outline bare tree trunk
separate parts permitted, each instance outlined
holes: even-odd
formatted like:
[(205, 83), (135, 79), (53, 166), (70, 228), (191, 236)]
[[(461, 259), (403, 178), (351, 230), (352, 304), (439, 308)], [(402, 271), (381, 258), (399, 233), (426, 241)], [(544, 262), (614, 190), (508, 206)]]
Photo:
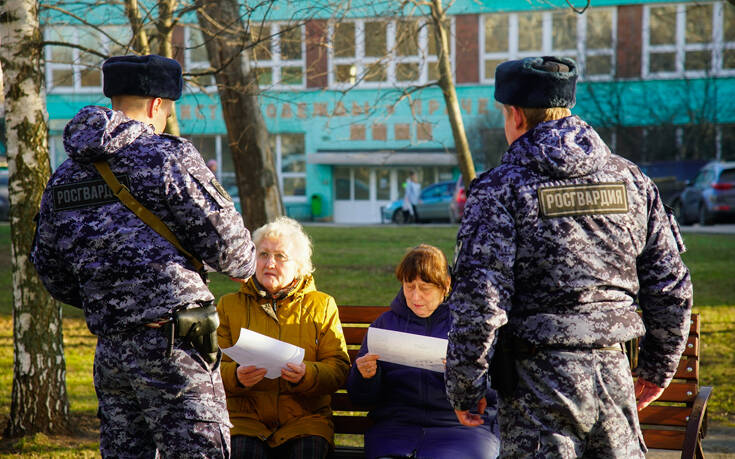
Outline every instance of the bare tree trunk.
[(10, 185), (13, 301), (14, 355), (14, 375), (11, 399), (10, 420), (4, 432), (5, 436), (20, 436), (36, 432), (64, 432), (68, 425), (69, 407), (66, 390), (61, 311), (60, 305), (48, 295), (28, 258), (33, 239), (33, 218), (39, 208), (42, 193), (50, 174), (46, 107), (43, 89), (43, 74), (41, 64), (41, 37), (38, 18), (38, 2), (31, 0), (4, 0), (0, 14), (0, 64), (3, 70), (7, 134), (7, 151)]
[[(174, 24), (173, 21), (173, 13), (177, 3), (177, 0), (162, 0), (158, 2), (158, 9), (159, 15), (157, 23), (157, 27), (160, 35), (159, 48), (158, 54), (168, 58), (173, 58), (173, 51), (172, 40)], [(165, 131), (171, 135), (180, 136), (180, 131), (175, 109), (167, 119)]]
[(196, 13), (204, 36), (211, 67), (217, 69), (216, 80), (233, 159), (245, 224), (251, 231), (283, 213), (273, 155), (269, 146), (268, 135), (257, 98), (258, 88), (254, 73), (250, 68), (248, 55), (242, 51), (247, 40), (239, 11), (239, 4), (234, 0), (207, 0)]
[(444, 96), (454, 140), (457, 159), (466, 189), (468, 189), (470, 181), (474, 179), (476, 175), (457, 97), (451, 69), (451, 63), (449, 53), (449, 44), (445, 22), (445, 15), (442, 5), (442, 0), (431, 0), (431, 16), (434, 24), (435, 38), (437, 45), (440, 77), (438, 82)]
[(145, 55), (150, 54), (150, 47), (148, 37), (143, 24), (137, 0), (125, 0), (125, 11), (131, 28), (133, 40), (132, 45), (133, 49)]

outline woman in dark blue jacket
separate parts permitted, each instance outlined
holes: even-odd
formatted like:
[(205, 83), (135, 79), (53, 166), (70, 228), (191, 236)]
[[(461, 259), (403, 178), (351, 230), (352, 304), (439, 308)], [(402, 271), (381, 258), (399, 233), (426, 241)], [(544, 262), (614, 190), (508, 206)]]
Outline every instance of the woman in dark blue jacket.
[[(365, 449), (367, 458), (396, 457), (400, 458), (463, 459), (488, 459), (497, 457), (499, 448), (498, 428), (495, 418), (497, 404), (494, 391), (487, 394), (488, 407), (484, 413), (485, 423), (478, 427), (465, 427), (460, 424), (445, 394), (444, 374), (432, 371), (380, 361), (378, 355), (368, 353), (366, 337), (350, 372), (347, 389), (350, 397), (355, 404), (372, 406), (369, 416), (375, 423), (365, 434)], [(403, 286), (391, 305), (391, 309), (378, 318), (371, 327), (446, 339), (450, 326), (449, 310), (444, 301), (449, 291), (450, 279), (446, 258), (438, 248), (423, 244), (408, 251), (396, 269), (396, 276)]]

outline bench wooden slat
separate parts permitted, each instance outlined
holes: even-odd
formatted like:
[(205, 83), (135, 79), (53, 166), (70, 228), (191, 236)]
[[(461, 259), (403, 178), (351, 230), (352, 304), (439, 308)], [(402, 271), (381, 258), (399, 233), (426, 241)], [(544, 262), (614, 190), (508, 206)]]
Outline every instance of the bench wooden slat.
[(697, 357), (698, 359), (699, 353), (699, 338), (696, 336), (692, 336), (690, 335), (687, 341), (687, 343), (684, 351), (683, 356), (690, 357)]
[(685, 430), (672, 430), (654, 429), (650, 429), (643, 429), (643, 434), (646, 445), (650, 449), (682, 450), (685, 437)]
[(668, 406), (650, 405), (638, 413), (640, 424), (660, 425), (671, 426), (685, 427), (693, 408), (685, 406)]
[(371, 323), (384, 312), (390, 309), (386, 306), (338, 306), (340, 319), (342, 323), (365, 323), (369, 324)]
[(694, 400), (698, 391), (698, 387), (696, 382), (672, 382), (664, 391), (657, 401), (660, 402), (671, 402), (692, 403)]
[(680, 362), (674, 377), (676, 379), (682, 379), (698, 381), (699, 379), (699, 362), (697, 358), (691, 357), (686, 358), (682, 358)]
[(368, 328), (346, 327), (343, 324), (343, 329), (345, 340), (348, 345), (360, 345), (363, 339), (367, 332)]

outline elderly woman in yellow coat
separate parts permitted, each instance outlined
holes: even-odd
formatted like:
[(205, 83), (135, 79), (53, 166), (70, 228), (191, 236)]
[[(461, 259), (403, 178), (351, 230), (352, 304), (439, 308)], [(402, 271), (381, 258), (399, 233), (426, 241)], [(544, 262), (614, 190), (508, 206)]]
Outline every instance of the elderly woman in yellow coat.
[(316, 290), (312, 274), (310, 239), (295, 220), (281, 217), (255, 231), (252, 238), (256, 246), (257, 264), (255, 276), (242, 284), (239, 292), (222, 296), (217, 308), (221, 322), (217, 332), (221, 349), (231, 346), (238, 340), (242, 327), (306, 349), (304, 359), (300, 364), (288, 363), (277, 379), (264, 378), (267, 369), (240, 365), (223, 355), (221, 371), (227, 397), (227, 405), (231, 422), (232, 458), (324, 458), (334, 444), (334, 428), (331, 420), (330, 395), (344, 384), (349, 370), (349, 359), (335, 301), (331, 296)]

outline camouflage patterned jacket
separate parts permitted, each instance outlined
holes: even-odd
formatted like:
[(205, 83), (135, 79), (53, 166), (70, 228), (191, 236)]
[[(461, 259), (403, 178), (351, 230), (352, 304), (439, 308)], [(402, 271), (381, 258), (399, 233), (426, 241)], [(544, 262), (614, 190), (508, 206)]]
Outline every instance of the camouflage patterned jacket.
[[(689, 273), (679, 254), (684, 250), (677, 224), (664, 208), (656, 186), (633, 163), (611, 153), (595, 131), (578, 117), (573, 116), (540, 124), (516, 140), (505, 154), (500, 166), (479, 176), (471, 187), (458, 237), (454, 272), (455, 282), (449, 302), (453, 319), (448, 351), (446, 379), (449, 398), (456, 409), (470, 409), (485, 392), (484, 377), (497, 329), (507, 323), (515, 335), (540, 345), (606, 346), (646, 334), (639, 358), (640, 376), (663, 387), (672, 379), (688, 334), (692, 289)], [(639, 306), (643, 312), (642, 321), (636, 311)]]
[(145, 224), (113, 196), (92, 164), (98, 158), (107, 160), (118, 179), (130, 189), (133, 196), (167, 225), (186, 249), (215, 269), (234, 277), (245, 278), (251, 276), (255, 269), (254, 245), (239, 213), (191, 143), (178, 137), (155, 134), (152, 126), (129, 119), (121, 112), (95, 106), (82, 108), (64, 130), (64, 146), (69, 156), (52, 175), (43, 196), (31, 259), (48, 291), (60, 301), (83, 308), (90, 332), (99, 335), (110, 334), (168, 316), (173, 309), (214, 299), (201, 277), (186, 258), (169, 242)]

